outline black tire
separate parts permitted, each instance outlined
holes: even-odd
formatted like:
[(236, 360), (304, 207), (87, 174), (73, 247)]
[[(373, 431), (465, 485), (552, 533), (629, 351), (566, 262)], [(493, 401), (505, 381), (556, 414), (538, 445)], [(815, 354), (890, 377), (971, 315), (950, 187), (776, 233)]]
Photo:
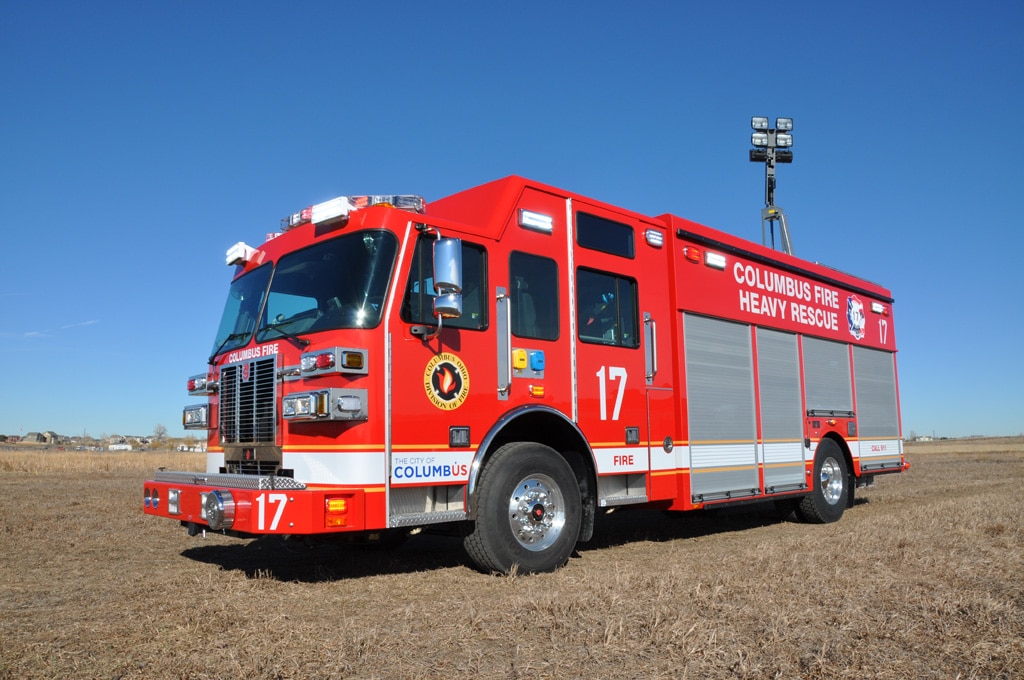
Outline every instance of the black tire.
[(500, 447), (487, 462), (480, 475), (476, 517), (473, 530), (463, 542), (469, 556), (482, 571), (506, 574), (548, 572), (558, 569), (566, 563), (575, 547), (580, 533), (582, 510), (579, 486), (570, 465), (554, 449), (532, 442), (515, 442)]
[(813, 487), (810, 494), (802, 499), (797, 509), (799, 516), (806, 522), (822, 524), (838, 521), (843, 515), (849, 501), (851, 490), (848, 468), (845, 457), (838, 444), (830, 439), (823, 439), (818, 445), (815, 455), (813, 479)]

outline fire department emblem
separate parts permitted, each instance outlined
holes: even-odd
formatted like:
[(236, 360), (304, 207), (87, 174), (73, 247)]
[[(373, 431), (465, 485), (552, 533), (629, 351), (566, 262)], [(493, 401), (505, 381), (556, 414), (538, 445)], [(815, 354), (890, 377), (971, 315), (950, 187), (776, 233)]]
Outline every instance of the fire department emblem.
[(442, 410), (452, 410), (460, 407), (468, 396), (470, 384), (468, 369), (459, 357), (450, 353), (442, 353), (435, 356), (427, 363), (424, 373), (424, 386), (427, 397), (433, 405)]
[(847, 319), (850, 333), (855, 339), (859, 340), (864, 337), (865, 320), (864, 306), (862, 301), (855, 295), (850, 295), (847, 300)]
[(247, 362), (242, 365), (241, 372), (241, 378), (243, 383), (249, 383), (251, 376), (251, 362)]

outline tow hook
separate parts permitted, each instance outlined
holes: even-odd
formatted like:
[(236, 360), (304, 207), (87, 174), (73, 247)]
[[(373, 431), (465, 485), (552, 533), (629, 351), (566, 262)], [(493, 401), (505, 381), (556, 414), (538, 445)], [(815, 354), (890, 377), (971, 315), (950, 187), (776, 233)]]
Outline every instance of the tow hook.
[(197, 524), (193, 522), (188, 522), (187, 527), (187, 532), (189, 537), (194, 537), (201, 533), (204, 540), (206, 536), (206, 529)]

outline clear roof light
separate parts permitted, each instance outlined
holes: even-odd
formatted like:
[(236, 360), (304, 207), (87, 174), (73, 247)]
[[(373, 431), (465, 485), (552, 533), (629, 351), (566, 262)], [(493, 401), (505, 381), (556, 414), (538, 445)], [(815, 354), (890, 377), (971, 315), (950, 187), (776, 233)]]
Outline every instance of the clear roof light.
[(776, 119), (776, 129), (779, 131), (793, 131), (793, 119), (791, 118), (780, 117)]
[(246, 264), (255, 254), (255, 249), (242, 242), (238, 242), (229, 248), (226, 253), (226, 265)]
[(543, 233), (550, 234), (553, 232), (553, 217), (548, 215), (520, 208), (519, 213), (519, 225), (524, 228), (529, 229)]
[(650, 228), (645, 231), (645, 240), (648, 245), (655, 248), (661, 248), (664, 244), (664, 234), (656, 229)]
[(752, 117), (751, 122), (752, 129), (757, 130), (768, 130), (768, 117)]
[(724, 270), (726, 266), (726, 257), (722, 254), (709, 251), (705, 253), (705, 264), (710, 267), (717, 269)]

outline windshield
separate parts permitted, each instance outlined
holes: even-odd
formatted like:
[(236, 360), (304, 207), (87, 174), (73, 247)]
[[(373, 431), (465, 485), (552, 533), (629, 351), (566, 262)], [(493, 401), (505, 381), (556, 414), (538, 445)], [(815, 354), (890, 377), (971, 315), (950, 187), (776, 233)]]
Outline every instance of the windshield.
[(257, 342), (332, 329), (375, 327), (379, 322), (397, 248), (397, 240), (391, 232), (373, 230), (353, 233), (329, 240), (282, 257), (276, 265), (262, 319), (256, 337)]
[(267, 264), (242, 276), (232, 282), (214, 343), (211, 358), (222, 352), (240, 347), (246, 344), (254, 331), (271, 273), (271, 266)]

